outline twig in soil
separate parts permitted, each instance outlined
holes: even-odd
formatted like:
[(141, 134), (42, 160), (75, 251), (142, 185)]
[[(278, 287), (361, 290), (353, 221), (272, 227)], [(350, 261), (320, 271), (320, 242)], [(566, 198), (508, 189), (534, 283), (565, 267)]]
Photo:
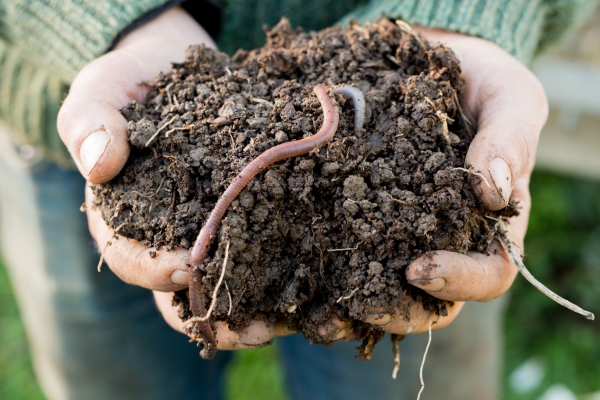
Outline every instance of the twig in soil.
[(174, 209), (176, 197), (175, 194), (175, 192), (173, 192), (172, 199), (169, 208), (166, 213), (163, 222), (163, 226), (166, 226), (170, 217)]
[(476, 172), (472, 170), (459, 167), (456, 167), (451, 170), (458, 170), (463, 171), (476, 176), (480, 177), (486, 184), (490, 189), (492, 189), (491, 185), (489, 183), (485, 177), (485, 176), (480, 173)]
[(173, 81), (166, 86), (165, 90), (167, 93), (167, 97), (170, 105), (172, 102), (170, 91), (171, 87), (173, 87), (174, 83)]
[(425, 96), (425, 100), (432, 106), (436, 113), (436, 116), (442, 121), (443, 125), (443, 135), (448, 145), (452, 144), (450, 138), (448, 134), (449, 132), (448, 125), (447, 121), (453, 122), (455, 121), (451, 118), (445, 113), (437, 109), (435, 105), (432, 100)]
[[(219, 290), (224, 278), (228, 261), (230, 241), (227, 241), (224, 258), (222, 266), (221, 274), (213, 292), (211, 303), (207, 312), (205, 316), (195, 316), (187, 320), (183, 323), (182, 328), (183, 329), (188, 325), (193, 322), (202, 322), (207, 321), (210, 317), (216, 305)], [(231, 296), (230, 299), (231, 302)]]
[(512, 241), (507, 237), (503, 222), (499, 222), (496, 229), (498, 233), (496, 236), (499, 241), (509, 256), (509, 257), (517, 267), (522, 275), (536, 288), (545, 295), (556, 302), (572, 311), (582, 315), (589, 320), (594, 320), (595, 318), (594, 314), (581, 308), (573, 303), (561, 297), (553, 292), (535, 278), (528, 270), (522, 261), (520, 256), (517, 252), (516, 247)]
[(400, 359), (399, 342), (404, 339), (405, 335), (391, 334), (390, 339), (391, 337), (392, 346), (394, 357), (394, 367), (392, 373), (392, 378), (395, 379), (397, 378), (397, 374), (399, 370), (400, 366)]
[(169, 135), (174, 132), (180, 130), (193, 130), (193, 127), (191, 126), (185, 126), (181, 127), (173, 128), (169, 130), (165, 133), (165, 137), (169, 138)]
[(431, 343), (432, 335), (432, 325), (438, 321), (429, 320), (429, 326), (428, 330), (429, 336), (427, 345), (425, 350), (420, 368), (420, 376), (421, 388), (418, 394), (417, 399), (418, 400), (420, 400), (421, 393), (423, 392), (425, 386), (423, 376), (423, 371), (424, 365), (429, 348)]
[(497, 218), (487, 215), (485, 215), (485, 218), (489, 218), (487, 219), (493, 220), (497, 222), (504, 223), (504, 221), (499, 218)]
[(400, 20), (396, 20), (395, 22), (400, 28), (403, 31), (414, 36), (416, 40), (420, 43), (421, 46), (425, 49), (427, 48), (423, 42), (417, 34), (415, 34), (412, 28), (409, 24), (404, 21)]
[(352, 290), (351, 293), (345, 296), (341, 296), (341, 297), (337, 299), (336, 303), (340, 303), (343, 300), (347, 300), (351, 298), (359, 289), (360, 288), (356, 288)]
[(163, 177), (155, 193), (156, 194), (158, 194), (160, 190), (161, 189), (165, 179), (167, 178), (165, 177)]
[(398, 66), (401, 66), (400, 62), (397, 58), (390, 54), (388, 54), (387, 57), (388, 59)]
[(469, 118), (465, 115), (463, 111), (456, 91), (454, 91), (454, 96), (458, 109), (463, 121), (463, 123), (468, 133), (470, 138), (474, 137), (471, 131), (471, 126), (472, 124)]
[(275, 105), (271, 102), (267, 100), (259, 98), (256, 98), (251, 96), (250, 100), (251, 102), (267, 104), (271, 106)]
[(235, 144), (231, 131), (228, 131), (229, 136), (231, 141), (231, 145), (232, 149), (235, 149)]
[(227, 315), (230, 316), (232, 311), (232, 299), (230, 291), (228, 287), (227, 282), (224, 282), (225, 288), (226, 288), (229, 301), (229, 307)]
[(362, 27), (357, 23), (355, 24), (353, 24), (352, 29), (353, 29), (361, 33), (365, 36), (365, 39), (369, 40), (370, 38), (370, 34), (369, 30), (363, 27)]
[(157, 130), (150, 139), (146, 142), (145, 147), (148, 147), (157, 136), (168, 126), (175, 121), (175, 119), (179, 116), (173, 116), (168, 122), (158, 129)]
[(391, 200), (392, 200), (400, 204), (417, 209), (418, 210), (423, 211), (423, 210), (420, 206), (414, 205), (409, 203), (392, 197)]
[(332, 252), (347, 251), (351, 251), (356, 250), (358, 249), (358, 245), (352, 248), (347, 248), (331, 249), (327, 249), (328, 252)]

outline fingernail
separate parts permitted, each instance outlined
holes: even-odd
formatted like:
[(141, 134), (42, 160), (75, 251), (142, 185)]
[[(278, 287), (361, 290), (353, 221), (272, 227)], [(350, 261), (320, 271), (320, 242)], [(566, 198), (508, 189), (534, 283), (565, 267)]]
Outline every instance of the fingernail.
[(438, 292), (444, 289), (446, 285), (446, 282), (444, 278), (435, 278), (431, 279), (420, 279), (407, 282), (412, 285), (422, 289), (428, 292)]
[(507, 163), (501, 158), (498, 157), (493, 159), (490, 163), (488, 170), (492, 178), (493, 182), (497, 189), (504, 203), (508, 204), (508, 200), (510, 196), (511, 188), (511, 171)]
[(390, 314), (373, 314), (368, 316), (365, 320), (365, 322), (372, 325), (381, 326), (385, 326), (391, 323), (392, 317)]
[(187, 271), (177, 270), (175, 270), (171, 275), (170, 280), (175, 284), (183, 286), (187, 286), (189, 283), (189, 275)]
[(270, 339), (269, 341), (261, 343), (256, 344), (254, 343), (247, 343), (241, 342), (234, 345), (234, 347), (235, 347), (239, 349), (256, 349), (268, 346), (273, 344), (274, 340)]
[(89, 134), (84, 140), (80, 147), (79, 154), (80, 160), (86, 176), (89, 176), (98, 163), (99, 160), (106, 149), (110, 141), (110, 135), (105, 130), (101, 129)]

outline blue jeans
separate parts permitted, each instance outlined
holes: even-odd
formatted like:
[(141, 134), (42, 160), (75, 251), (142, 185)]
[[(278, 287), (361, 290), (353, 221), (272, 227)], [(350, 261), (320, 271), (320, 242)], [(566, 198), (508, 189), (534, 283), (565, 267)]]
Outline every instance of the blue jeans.
[[(89, 235), (85, 215), (78, 210), (83, 201), (84, 181), (76, 170), (64, 170), (27, 150), (25, 159), (7, 137), (6, 130), (0, 127), (0, 198), (3, 254), (27, 330), (37, 376), (46, 395), (50, 400), (123, 399), (223, 399), (223, 372), (233, 353), (221, 351), (213, 361), (202, 361), (195, 346), (188, 343), (187, 338), (168, 327), (156, 309), (150, 291), (125, 284), (106, 268), (101, 273), (95, 272), (99, 256)], [(388, 339), (380, 344), (372, 361), (362, 362), (356, 359), (356, 343), (341, 343), (328, 347), (310, 344), (298, 334), (277, 340), (283, 360), (288, 391), (292, 399), (328, 400), (391, 399), (414, 399), (420, 387), (419, 368), (427, 340), (427, 335), (410, 336), (400, 343), (402, 364), (397, 380), (392, 380), (393, 357)], [(434, 332), (432, 344), (424, 370), (425, 388), (422, 399), (496, 399), (498, 394), (501, 319), (504, 301), (496, 300), (491, 303), (468, 303), (451, 327)]]

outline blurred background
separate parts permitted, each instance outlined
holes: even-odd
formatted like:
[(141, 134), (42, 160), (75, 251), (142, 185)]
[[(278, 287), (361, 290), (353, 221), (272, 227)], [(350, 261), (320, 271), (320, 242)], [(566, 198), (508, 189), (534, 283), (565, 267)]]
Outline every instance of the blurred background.
[[(526, 265), (537, 278), (560, 295), (600, 315), (600, 13), (599, 7), (587, 24), (563, 44), (536, 62), (533, 68), (545, 87), (551, 107), (550, 117), (539, 144), (536, 170), (531, 183), (533, 206), (526, 243)], [(509, 293), (510, 303), (505, 321), (504, 400), (600, 400), (600, 325), (562, 308), (541, 294), (519, 276)], [(0, 261), (0, 399), (39, 400), (44, 398), (35, 380), (28, 351), (26, 338), (6, 272)], [(286, 399), (282, 373), (277, 360), (277, 345), (268, 348), (238, 352), (228, 374), (230, 400)]]

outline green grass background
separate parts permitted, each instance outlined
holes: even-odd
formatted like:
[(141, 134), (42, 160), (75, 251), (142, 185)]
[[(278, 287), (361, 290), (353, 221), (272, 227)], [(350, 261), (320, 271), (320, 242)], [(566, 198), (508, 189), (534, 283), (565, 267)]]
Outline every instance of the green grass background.
[[(505, 384), (503, 400), (535, 400), (552, 384), (563, 384), (583, 399), (590, 393), (600, 390), (600, 329), (597, 323), (591, 322), (556, 305), (533, 288), (519, 276), (511, 291), (511, 301), (506, 319), (505, 330), (506, 335), (504, 368)], [(531, 184), (533, 207), (526, 244), (526, 264), (536, 277), (561, 295), (598, 314), (600, 301), (600, 201), (600, 183), (591, 182), (542, 172), (535, 172)], [(0, 399), (33, 400), (44, 399), (36, 383), (28, 353), (25, 335), (4, 267), (0, 265)], [(258, 350), (238, 352), (235, 361), (228, 370), (228, 396), (230, 400), (286, 399), (282, 371), (277, 360), (277, 348), (275, 346)], [(515, 368), (532, 357), (539, 359), (546, 369), (546, 375), (540, 387), (527, 395), (513, 394), (507, 378)]]

